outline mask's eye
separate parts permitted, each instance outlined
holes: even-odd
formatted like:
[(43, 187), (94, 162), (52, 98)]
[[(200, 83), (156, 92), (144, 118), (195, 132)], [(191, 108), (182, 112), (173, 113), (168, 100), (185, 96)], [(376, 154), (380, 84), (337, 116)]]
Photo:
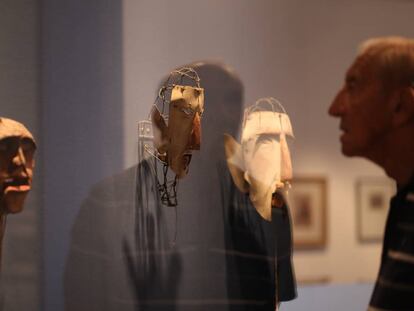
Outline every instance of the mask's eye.
[(189, 116), (194, 114), (194, 110), (190, 108), (182, 108), (181, 111), (185, 113), (186, 115), (190, 115)]
[(20, 143), (20, 145), (25, 156), (28, 160), (32, 158), (36, 149), (36, 146), (32, 139), (28, 138), (23, 138)]

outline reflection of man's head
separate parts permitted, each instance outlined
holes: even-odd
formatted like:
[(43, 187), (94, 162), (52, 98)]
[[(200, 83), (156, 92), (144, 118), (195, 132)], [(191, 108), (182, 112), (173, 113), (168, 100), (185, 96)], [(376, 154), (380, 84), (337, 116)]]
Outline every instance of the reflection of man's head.
[(0, 211), (3, 213), (19, 213), (22, 209), (27, 195), (31, 188), (34, 164), (34, 154), (36, 149), (36, 145), (32, 135), (25, 126), (20, 123), (10, 119), (0, 118)]
[[(191, 65), (197, 70), (205, 90), (205, 103), (206, 109), (203, 115), (203, 121), (202, 125), (203, 131), (203, 150), (209, 149), (210, 150), (222, 150), (222, 136), (224, 132), (232, 135), (237, 136), (241, 120), (243, 109), (243, 85), (240, 79), (233, 69), (226, 65), (220, 63), (208, 62), (196, 62)], [(215, 154), (209, 156), (216, 156)]]

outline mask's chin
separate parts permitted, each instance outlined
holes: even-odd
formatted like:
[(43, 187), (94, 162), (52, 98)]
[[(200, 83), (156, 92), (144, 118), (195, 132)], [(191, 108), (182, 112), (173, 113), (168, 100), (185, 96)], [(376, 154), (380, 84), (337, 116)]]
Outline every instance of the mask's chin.
[(176, 177), (180, 179), (187, 175), (189, 170), (189, 165), (191, 161), (191, 152), (188, 152), (188, 151), (183, 154), (173, 158), (170, 165), (172, 170), (178, 176)]
[[(29, 187), (28, 188), (27, 190), (20, 190), (16, 191), (15, 189), (8, 189), (4, 192), (2, 200), (3, 206), (6, 212), (9, 213), (13, 214), (21, 212), (23, 209), (25, 200), (30, 189), (30, 188), (31, 187), (27, 186), (23, 188), (25, 188)], [(20, 186), (22, 189), (23, 187), (24, 186)]]
[(250, 199), (256, 210), (261, 216), (263, 218), (268, 221), (271, 221), (271, 209), (272, 193), (276, 190), (274, 181), (263, 182), (256, 179), (250, 176), (248, 172), (245, 172), (245, 178), (248, 183), (250, 187), (249, 194)]

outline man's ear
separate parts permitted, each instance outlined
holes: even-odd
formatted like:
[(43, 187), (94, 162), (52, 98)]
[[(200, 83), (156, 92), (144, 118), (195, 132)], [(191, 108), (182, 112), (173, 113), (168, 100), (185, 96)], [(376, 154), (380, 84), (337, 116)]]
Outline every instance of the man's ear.
[(406, 124), (414, 120), (414, 86), (406, 87), (400, 89), (396, 94), (394, 101), (392, 113), (393, 113), (393, 125), (398, 127)]

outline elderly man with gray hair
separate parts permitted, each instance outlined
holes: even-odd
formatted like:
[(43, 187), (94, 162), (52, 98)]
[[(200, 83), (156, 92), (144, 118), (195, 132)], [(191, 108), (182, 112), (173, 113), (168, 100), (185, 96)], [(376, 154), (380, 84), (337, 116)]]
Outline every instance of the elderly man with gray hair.
[(414, 40), (400, 37), (386, 37), (368, 40), (362, 44), (356, 59), (346, 73), (344, 85), (335, 98), (329, 109), (329, 115), (340, 118), (342, 153), (346, 156), (360, 156), (372, 161), (383, 168), (388, 176), (396, 181), (398, 190), (396, 196), (392, 198), (385, 231), (380, 270), (370, 302), (369, 310), (414, 310), (414, 116)]

